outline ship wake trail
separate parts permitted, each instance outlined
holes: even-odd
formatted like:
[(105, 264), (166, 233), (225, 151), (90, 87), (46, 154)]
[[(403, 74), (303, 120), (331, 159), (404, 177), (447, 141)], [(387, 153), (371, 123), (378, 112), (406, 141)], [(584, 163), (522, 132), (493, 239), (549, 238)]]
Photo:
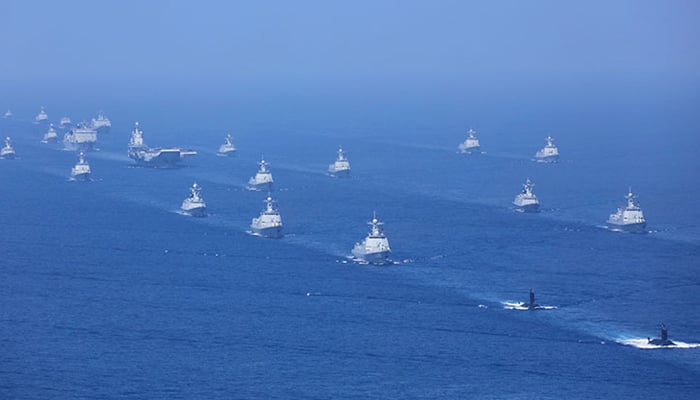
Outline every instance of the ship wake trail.
[(687, 349), (700, 348), (700, 343), (687, 343), (674, 340), (675, 345), (668, 345), (666, 346), (650, 344), (649, 339), (645, 338), (630, 338), (622, 339), (623, 338), (614, 340), (621, 344), (635, 347), (641, 349), (649, 350), (658, 349)]
[[(530, 309), (526, 303), (520, 302), (501, 302), (504, 309), (512, 310), (525, 311), (529, 311)], [(559, 307), (555, 306), (541, 305), (536, 308), (539, 310), (549, 310), (556, 309)]]

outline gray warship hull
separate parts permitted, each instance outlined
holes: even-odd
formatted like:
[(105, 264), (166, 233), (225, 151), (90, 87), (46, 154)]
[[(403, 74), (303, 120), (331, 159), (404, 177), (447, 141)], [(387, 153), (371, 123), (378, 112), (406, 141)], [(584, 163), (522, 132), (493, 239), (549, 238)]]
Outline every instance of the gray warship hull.
[(616, 224), (612, 222), (608, 221), (608, 229), (615, 231), (625, 232), (632, 233), (647, 233), (646, 222), (630, 224)]
[(274, 226), (276, 227), (259, 228), (251, 227), (251, 231), (256, 235), (268, 238), (281, 238), (284, 236), (283, 233), (282, 226)]

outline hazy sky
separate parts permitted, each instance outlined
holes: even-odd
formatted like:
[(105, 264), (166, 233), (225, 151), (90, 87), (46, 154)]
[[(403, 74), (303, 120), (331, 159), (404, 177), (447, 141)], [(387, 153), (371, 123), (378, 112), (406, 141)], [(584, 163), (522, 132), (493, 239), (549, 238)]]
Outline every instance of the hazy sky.
[(0, 81), (13, 86), (50, 82), (82, 83), (129, 82), (216, 85), (243, 83), (266, 85), (330, 84), (347, 85), (402, 84), (412, 85), (526, 81), (530, 80), (555, 82), (579, 79), (661, 79), (697, 84), (700, 74), (700, 1), (682, 1), (463, 1), (306, 1), (69, 1), (1, 0), (0, 35), (3, 44), (0, 59)]

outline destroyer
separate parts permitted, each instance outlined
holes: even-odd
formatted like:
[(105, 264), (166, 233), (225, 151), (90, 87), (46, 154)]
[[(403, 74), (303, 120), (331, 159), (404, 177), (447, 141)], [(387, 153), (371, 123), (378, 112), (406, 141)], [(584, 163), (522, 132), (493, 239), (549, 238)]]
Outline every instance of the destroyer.
[(61, 118), (59, 125), (62, 128), (68, 128), (72, 125), (72, 121), (71, 120), (68, 116), (65, 116)]
[(610, 215), (607, 222), (609, 229), (617, 231), (624, 231), (634, 233), (646, 233), (646, 221), (642, 211), (635, 199), (630, 187), (626, 196), (627, 202), (627, 206), (624, 208), (618, 208), (617, 212)]
[(206, 205), (201, 195), (201, 187), (195, 182), (190, 189), (191, 192), (188, 198), (187, 198), (182, 202), (181, 209), (183, 212), (194, 217), (203, 217), (207, 216), (207, 212)]
[(229, 133), (225, 138), (225, 143), (220, 146), (217, 154), (220, 156), (227, 156), (234, 155), (236, 151), (236, 149), (232, 142), (232, 137)]
[(143, 137), (143, 133), (137, 121), (134, 128), (131, 133), (128, 150), (128, 156), (132, 159), (136, 161), (138, 165), (153, 167), (175, 167), (184, 157), (197, 154), (196, 151), (177, 148), (149, 148), (144, 142)]
[(109, 133), (111, 126), (111, 121), (105, 116), (103, 112), (99, 111), (97, 118), (92, 118), (90, 125), (91, 128), (99, 133)]
[(355, 244), (352, 253), (355, 259), (373, 264), (383, 265), (391, 262), (390, 258), (391, 250), (388, 240), (383, 230), (383, 223), (376, 218), (376, 213), (374, 213), (373, 218), (368, 224), (371, 228), (366, 238), (361, 242)]
[(334, 163), (329, 165), (328, 170), (328, 175), (336, 177), (349, 177), (351, 168), (348, 160), (344, 154), (342, 147), (340, 147), (337, 154), (337, 158)]
[(281, 217), (278, 211), (273, 204), (273, 200), (269, 194), (264, 201), (266, 205), (265, 208), (257, 218), (253, 218), (250, 227), (253, 233), (260, 236), (271, 238), (281, 238), (283, 234), (282, 230), (283, 226)]
[(63, 139), (64, 147), (68, 150), (76, 150), (83, 151), (92, 150), (97, 140), (97, 132), (89, 127), (85, 122), (76, 124), (78, 125), (65, 134)]
[(84, 153), (81, 151), (79, 154), (79, 159), (77, 163), (72, 167), (71, 174), (71, 179), (78, 181), (87, 181), (91, 180), (91, 169), (89, 163), (85, 159)]
[(259, 164), (259, 169), (256, 174), (256, 175), (250, 178), (248, 184), (248, 189), (256, 191), (268, 191), (272, 190), (273, 184), (273, 180), (272, 175), (265, 160), (264, 161), (264, 157)]
[(458, 151), (463, 154), (481, 154), (480, 148), (480, 144), (478, 138), (476, 137), (476, 133), (473, 129), (469, 129), (467, 138), (464, 142), (459, 144)]
[(42, 143), (57, 143), (58, 141), (58, 136), (53, 124), (51, 124), (48, 130), (45, 134), (41, 142)]
[(44, 107), (42, 106), (39, 113), (35, 118), (35, 122), (36, 124), (43, 123), (48, 121), (48, 116), (45, 111)]
[(523, 186), (523, 191), (516, 196), (513, 202), (513, 204), (516, 208), (517, 211), (524, 212), (539, 212), (539, 202), (536, 195), (533, 193), (532, 188), (534, 186), (528, 178)]
[(549, 135), (546, 139), (546, 143), (545, 147), (536, 152), (534, 159), (535, 161), (545, 163), (554, 163), (558, 161), (559, 155), (558, 148), (553, 144), (554, 139)]
[(655, 339), (648, 338), (648, 344), (650, 344), (660, 346), (672, 346), (676, 344), (672, 341), (668, 339), (668, 334), (666, 325), (662, 323), (661, 326), (661, 338), (653, 338)]
[(7, 159), (14, 159), (15, 157), (15, 151), (11, 144), (11, 139), (9, 136), (5, 138), (5, 145), (0, 151), (0, 158)]

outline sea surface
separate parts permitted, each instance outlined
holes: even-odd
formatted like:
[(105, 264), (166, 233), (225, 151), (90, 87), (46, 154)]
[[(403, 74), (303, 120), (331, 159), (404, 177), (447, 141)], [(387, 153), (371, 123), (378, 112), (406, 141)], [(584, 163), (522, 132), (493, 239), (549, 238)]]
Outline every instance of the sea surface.
[[(15, 110), (15, 119), (0, 122), (0, 134), (12, 136), (18, 159), (0, 161), (0, 399), (288, 399), (448, 398), (453, 399), (700, 399), (700, 294), (700, 168), (696, 132), (678, 130), (681, 139), (664, 139), (660, 127), (589, 129), (594, 123), (551, 132), (536, 126), (475, 124), (485, 154), (468, 156), (455, 153), (469, 126), (464, 121), (451, 125), (377, 123), (333, 124), (333, 115), (316, 124), (293, 125), (294, 117), (243, 124), (212, 124), (183, 110), (148, 112), (124, 105), (105, 110), (114, 123), (111, 133), (99, 136), (99, 150), (87, 154), (95, 181), (85, 183), (68, 181), (77, 154), (39, 142), (47, 127), (30, 123), (38, 107)], [(261, 212), (266, 194), (244, 189), (262, 155), (270, 164), (286, 236), (278, 241), (247, 235), (250, 220)], [(130, 131), (138, 117), (148, 145), (191, 147), (200, 153), (175, 169), (138, 168), (125, 154)], [(358, 264), (349, 259), (351, 247), (365, 236), (374, 211), (385, 224), (395, 264), (381, 267)], [(610, 232), (604, 226), (608, 215), (624, 204), (629, 185), (638, 196), (651, 232), (641, 235)], [(178, 214), (178, 208), (194, 181), (200, 184), (211, 215), (203, 220)], [(511, 202), (529, 176), (543, 208), (537, 215), (513, 212)], [(550, 132), (560, 149), (561, 161), (551, 166), (530, 161)], [(352, 165), (351, 179), (335, 179), (324, 174), (341, 144)], [(646, 337), (658, 337), (662, 321), (681, 349), (647, 348)], [(526, 300), (531, 287), (546, 310), (522, 311), (508, 305)], [(232, 134), (239, 154), (228, 158), (215, 155), (227, 132)], [(97, 112), (75, 107), (74, 122)], [(56, 106), (46, 109), (54, 123), (62, 116)]]

